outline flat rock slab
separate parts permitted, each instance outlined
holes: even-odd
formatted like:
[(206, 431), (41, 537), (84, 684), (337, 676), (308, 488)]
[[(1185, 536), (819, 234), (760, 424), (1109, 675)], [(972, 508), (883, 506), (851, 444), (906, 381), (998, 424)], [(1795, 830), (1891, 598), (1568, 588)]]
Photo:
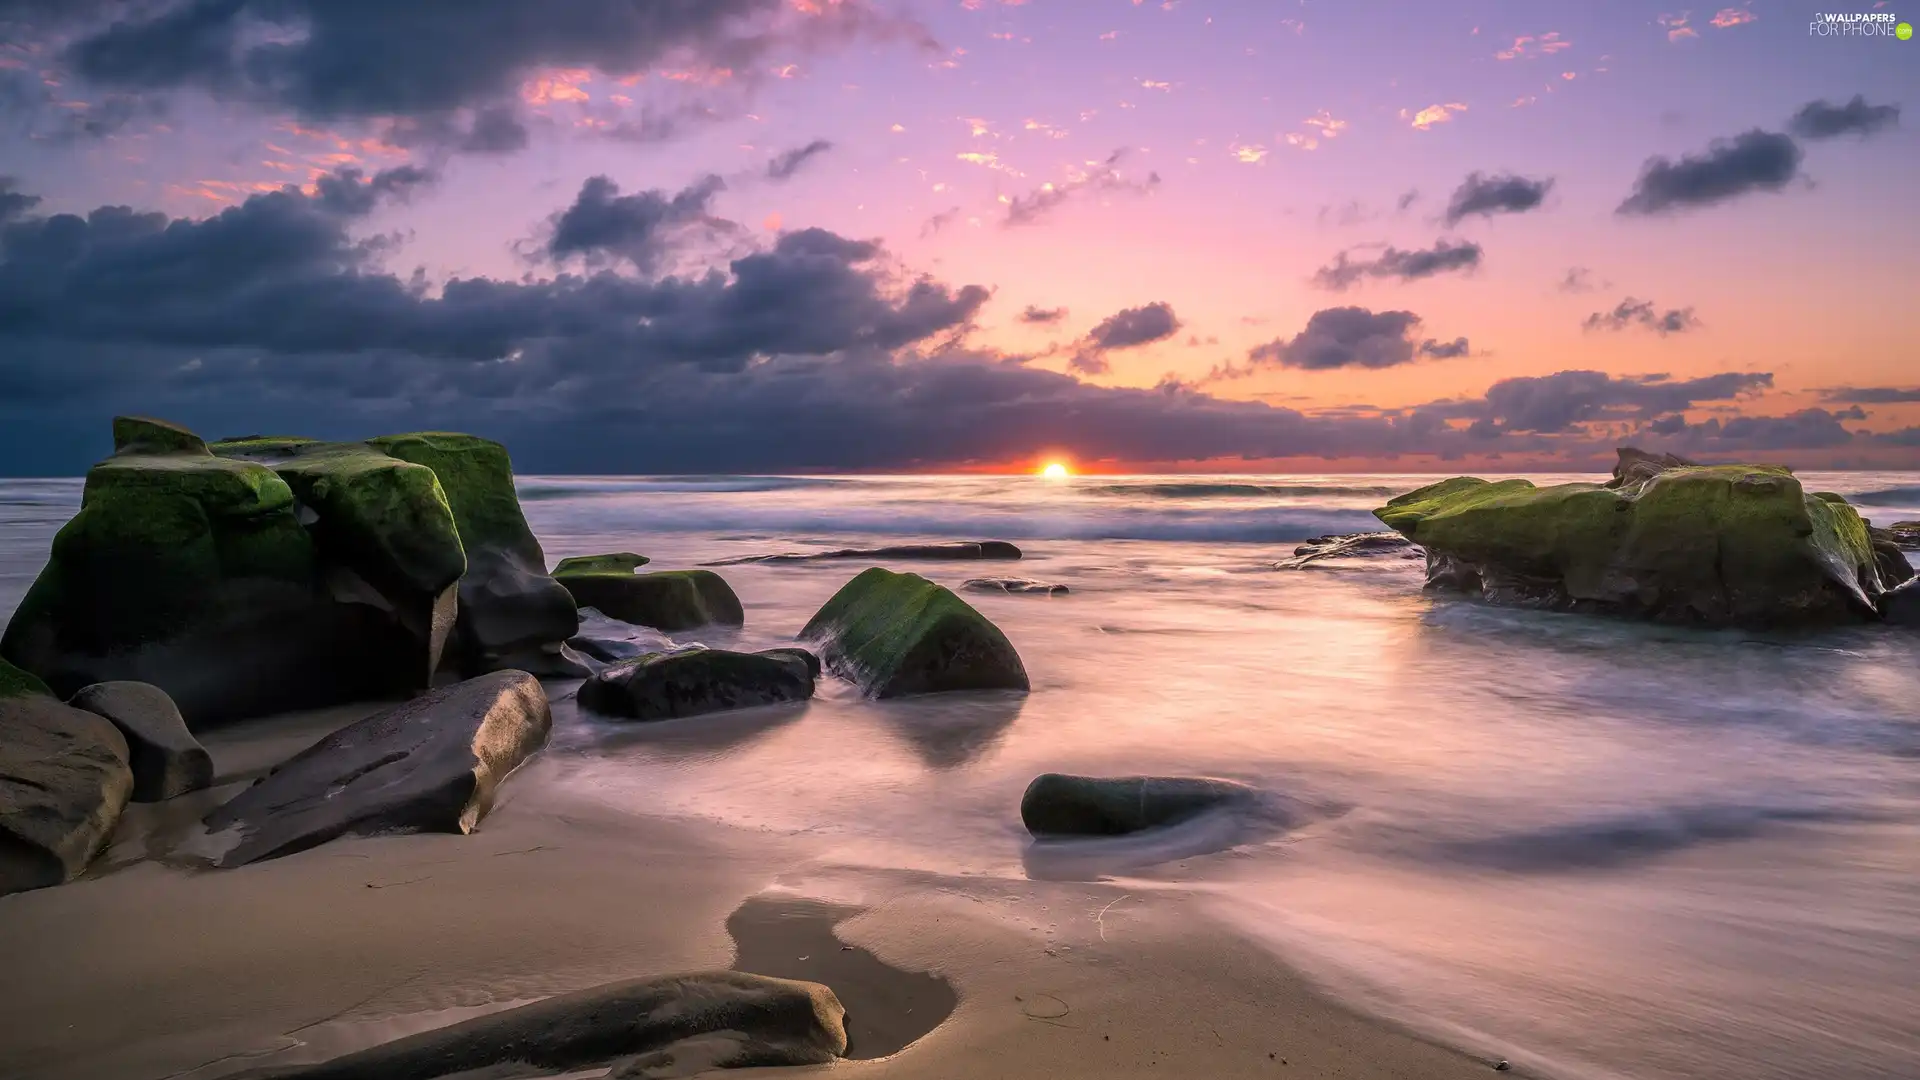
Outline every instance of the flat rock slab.
[(920, 576), (875, 567), (862, 572), (840, 589), (803, 628), (799, 637), (817, 644), (828, 669), (857, 684), (868, 697), (886, 698), (925, 693), (968, 690), (1029, 690), (1029, 679), (1017, 651), (997, 626), (951, 591)]
[(1894, 522), (1885, 530), (1903, 550), (1920, 550), (1920, 521)]
[(1254, 800), (1254, 789), (1232, 781), (1203, 778), (1129, 776), (1125, 777), (1094, 777), (1052, 773), (1039, 776), (1025, 789), (1020, 808), (1023, 823), (1033, 836), (1117, 836), (1175, 824), (1220, 807), (1244, 804)]
[(211, 787), (215, 770), (210, 756), (190, 732), (180, 712), (165, 691), (152, 684), (128, 681), (95, 683), (79, 690), (68, 704), (109, 720), (127, 740), (133, 777), (132, 799), (136, 802), (155, 802)]
[(286, 762), (208, 817), (206, 823), (214, 831), (239, 828), (242, 840), (218, 861), (228, 867), (298, 852), (344, 835), (404, 831), (471, 832), (491, 806), (498, 786), (510, 772), (545, 743), (552, 725), (548, 699), (538, 680), (524, 671), (496, 672), (436, 690), (341, 729)]
[(1276, 562), (1275, 569), (1298, 569), (1323, 560), (1389, 555), (1409, 559), (1424, 558), (1424, 552), (1404, 536), (1391, 532), (1328, 535), (1314, 538), (1295, 548), (1293, 557)]
[(60, 884), (78, 875), (109, 839), (133, 788), (126, 740), (108, 720), (45, 695), (31, 692), (0, 695), (0, 816), (0, 895)]
[(832, 990), (823, 985), (728, 971), (698, 973), (609, 984), (497, 1012), (386, 1043), (320, 1064), (253, 1075), (286, 1080), (426, 1080), (486, 1070), (525, 1070), (488, 1072), (488, 1076), (537, 1075), (613, 1065), (610, 1077), (633, 1079), (688, 1075), (711, 1069), (829, 1064), (847, 1051), (844, 1009)]
[(642, 721), (658, 721), (807, 699), (813, 695), (820, 662), (804, 650), (782, 649), (753, 654), (703, 648), (670, 653), (652, 653), (611, 665), (583, 683), (576, 698), (581, 707), (608, 717)]
[(981, 541), (915, 545), (905, 545), (868, 549), (848, 549), (811, 553), (786, 553), (758, 556), (749, 556), (711, 562), (702, 565), (715, 566), (748, 563), (774, 563), (855, 559), (894, 560), (1017, 560), (1023, 557), (1021, 550), (1011, 543), (1000, 541)]
[(988, 593), (1056, 595), (1067, 595), (1070, 591), (1067, 585), (1041, 582), (1028, 579), (1010, 578), (977, 578), (964, 581), (961, 588), (970, 591)]

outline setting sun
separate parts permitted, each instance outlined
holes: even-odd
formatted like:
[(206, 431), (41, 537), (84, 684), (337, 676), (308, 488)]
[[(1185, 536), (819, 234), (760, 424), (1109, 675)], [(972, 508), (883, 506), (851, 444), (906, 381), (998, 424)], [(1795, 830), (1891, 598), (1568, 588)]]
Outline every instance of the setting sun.
[(1070, 470), (1065, 464), (1058, 462), (1052, 462), (1045, 465), (1039, 472), (1042, 477), (1053, 479), (1065, 478), (1070, 475)]

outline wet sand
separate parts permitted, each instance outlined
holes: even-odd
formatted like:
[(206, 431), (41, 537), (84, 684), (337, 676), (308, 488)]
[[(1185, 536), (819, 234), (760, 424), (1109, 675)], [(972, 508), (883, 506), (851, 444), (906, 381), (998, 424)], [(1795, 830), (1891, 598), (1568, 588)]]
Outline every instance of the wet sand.
[[(849, 1009), (849, 1057), (835, 1071), (900, 1079), (1173, 1076), (1442, 1080), (1488, 1074), (1490, 1066), (1399, 1032), (1332, 1003), (1261, 949), (1198, 915), (1179, 892), (1134, 897), (1105, 885), (840, 869), (800, 842), (708, 823), (627, 816), (562, 794), (542, 782), (543, 758), (509, 781), (493, 813), (474, 836), (419, 835), (352, 839), (234, 870), (212, 871), (194, 820), (283, 752), (341, 718), (338, 713), (297, 718), (208, 739), (226, 787), (173, 803), (132, 809), (99, 873), (68, 886), (0, 898), (0, 955), (8, 958), (6, 1005), (0, 1009), (0, 1075), (28, 1080), (205, 1080), (313, 1061), (540, 997), (639, 976), (725, 967), (827, 983)], [(809, 1070), (744, 1070), (740, 1075), (790, 1074)]]

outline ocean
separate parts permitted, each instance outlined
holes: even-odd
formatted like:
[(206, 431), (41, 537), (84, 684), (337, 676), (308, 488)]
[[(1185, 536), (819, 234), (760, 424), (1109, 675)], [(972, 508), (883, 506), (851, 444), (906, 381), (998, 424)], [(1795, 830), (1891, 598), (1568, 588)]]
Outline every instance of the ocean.
[[(965, 594), (1008, 633), (1032, 674), (1033, 692), (868, 703), (830, 679), (811, 703), (646, 727), (597, 723), (561, 702), (544, 766), (513, 781), (560, 784), (630, 814), (705, 819), (772, 834), (803, 834), (837, 866), (904, 868), (955, 879), (1104, 877), (1137, 894), (1175, 889), (1348, 1000), (1460, 1046), (1566, 1080), (1920, 1078), (1920, 634), (1873, 626), (1802, 636), (1698, 631), (1488, 606), (1421, 592), (1421, 563), (1391, 557), (1341, 568), (1274, 569), (1303, 538), (1377, 528), (1371, 508), (1435, 476), (1090, 477), (522, 477), (522, 503), (549, 557), (636, 550), (664, 569), (747, 555), (927, 540), (1006, 539), (1026, 550), (1020, 563), (925, 563), (910, 568), (956, 588), (968, 577), (1013, 575), (1069, 585), (1068, 596)], [(1245, 780), (1269, 795), (1256, 815), (1196, 822), (1142, 842), (1066, 851), (1032, 846), (1018, 822), (1018, 797), (1033, 775), (1045, 772), (1203, 774)], [(675, 641), (762, 648), (785, 642), (861, 563), (819, 562), (723, 567), (748, 610), (742, 631), (678, 635)], [(0, 480), (0, 615), (12, 611), (80, 497), (79, 480)], [(1920, 517), (1920, 474), (1807, 473), (1808, 489), (1840, 491), (1879, 524)], [(590, 619), (589, 633), (636, 636), (612, 622)]]

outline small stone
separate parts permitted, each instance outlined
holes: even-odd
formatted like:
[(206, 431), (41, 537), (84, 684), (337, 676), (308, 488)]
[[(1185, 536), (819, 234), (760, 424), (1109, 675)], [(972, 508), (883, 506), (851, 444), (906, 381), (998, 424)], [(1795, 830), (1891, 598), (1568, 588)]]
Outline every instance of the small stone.
[(1495, 1063), (1493, 1067), (1495, 1071), (1511, 1071), (1511, 1066), (1507, 1060), (1503, 1059)]

